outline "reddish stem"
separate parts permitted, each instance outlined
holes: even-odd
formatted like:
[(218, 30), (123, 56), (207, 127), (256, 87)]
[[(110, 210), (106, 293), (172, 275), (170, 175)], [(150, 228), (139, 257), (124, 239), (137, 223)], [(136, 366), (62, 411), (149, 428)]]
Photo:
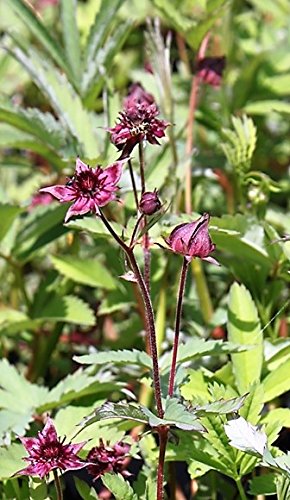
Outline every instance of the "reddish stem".
[(164, 498), (164, 489), (163, 485), (164, 481), (164, 471), (165, 457), (166, 449), (168, 434), (168, 428), (166, 427), (160, 427), (158, 431), (159, 439), (159, 456), (157, 474), (157, 500), (163, 500)]
[(155, 399), (156, 403), (158, 416), (162, 419), (163, 414), (161, 390), (157, 346), (155, 326), (155, 321), (153, 309), (150, 296), (146, 285), (134, 255), (132, 248), (128, 247), (124, 241), (120, 238), (104, 215), (100, 209), (100, 217), (107, 229), (126, 254), (128, 261), (135, 276), (143, 301), (146, 315), (147, 333), (149, 338), (153, 369), (153, 378)]
[(176, 372), (177, 357), (179, 340), (180, 328), (182, 309), (183, 300), (185, 287), (188, 268), (190, 261), (184, 257), (183, 262), (180, 278), (178, 295), (177, 302), (176, 314), (175, 323), (175, 328), (174, 343), (172, 357), (171, 367), (169, 379), (169, 385), (168, 394), (171, 398), (173, 396), (175, 376)]

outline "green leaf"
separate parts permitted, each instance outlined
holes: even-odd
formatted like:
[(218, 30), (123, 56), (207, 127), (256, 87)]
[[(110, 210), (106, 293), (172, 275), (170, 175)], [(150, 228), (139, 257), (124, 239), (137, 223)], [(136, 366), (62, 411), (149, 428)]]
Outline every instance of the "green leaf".
[(276, 475), (272, 473), (270, 474), (264, 474), (261, 476), (257, 476), (250, 480), (250, 486), (249, 493), (256, 496), (257, 495), (274, 495), (276, 492), (276, 480), (275, 482)]
[(63, 168), (63, 162), (57, 154), (48, 146), (36, 139), (33, 135), (29, 134), (17, 129), (13, 126), (8, 125), (0, 122), (0, 148), (9, 148), (26, 149), (37, 153), (48, 160), (57, 170)]
[(98, 51), (98, 52), (94, 59), (89, 61), (87, 69), (83, 74), (82, 85), (82, 91), (85, 95), (85, 100), (86, 104), (91, 105), (96, 97), (97, 97), (103, 85), (104, 81), (112, 67), (113, 67), (112, 62), (114, 58), (118, 53), (125, 42), (134, 23), (130, 20), (126, 20), (121, 23), (114, 31), (102, 49)]
[[(82, 425), (86, 427), (87, 426), (105, 419), (110, 419), (115, 418), (127, 420), (131, 420), (135, 422), (139, 422), (144, 424), (148, 424), (149, 420), (148, 415), (145, 414), (141, 405), (130, 403), (116, 403), (106, 402), (101, 406), (95, 409), (93, 416), (88, 416), (83, 420)], [(152, 416), (155, 417), (155, 416), (152, 412)]]
[(96, 15), (94, 22), (91, 27), (87, 42), (86, 49), (86, 69), (95, 58), (98, 52), (104, 43), (116, 20), (116, 14), (120, 7), (124, 2), (124, 0), (110, 0), (110, 3), (106, 0), (102, 0), (100, 7)]
[(234, 130), (228, 129), (223, 129), (222, 132), (227, 141), (221, 145), (222, 148), (230, 164), (234, 166), (239, 173), (243, 172), (247, 172), (250, 168), (252, 158), (255, 148), (257, 139), (256, 128), (251, 118), (250, 119), (245, 115), (241, 118), (232, 117), (232, 121)]
[(115, 282), (112, 276), (106, 268), (96, 259), (83, 259), (71, 256), (62, 256), (60, 257), (52, 256), (51, 259), (54, 266), (58, 271), (59, 273), (76, 282), (79, 283), (90, 286), (103, 288), (108, 290), (112, 290), (116, 288)]
[[(74, 220), (69, 221), (66, 226), (71, 229), (76, 229), (89, 232), (90, 233), (97, 236), (109, 237), (111, 238), (110, 234), (100, 219), (87, 216)], [(119, 235), (123, 232), (124, 228), (120, 224), (116, 223), (111, 224), (114, 229)]]
[(69, 231), (62, 223), (67, 209), (67, 205), (55, 204), (50, 205), (37, 207), (24, 219), (22, 227), (17, 236), (13, 252), (13, 256), (17, 259), (23, 261), (27, 261), (33, 256), (35, 252), (55, 239)]
[(244, 109), (246, 113), (257, 115), (267, 115), (272, 112), (277, 112), (283, 114), (290, 114), (290, 104), (286, 102), (279, 100), (264, 100), (262, 101), (258, 101), (251, 103), (247, 104)]
[(175, 398), (167, 398), (165, 406), (165, 410), (163, 419), (168, 422), (169, 425), (172, 425), (179, 429), (191, 431), (205, 432), (206, 430), (204, 426), (197, 420), (197, 415), (194, 408), (192, 411), (187, 409), (180, 401)]
[(241, 353), (231, 354), (236, 384), (240, 394), (247, 392), (254, 381), (259, 381), (261, 374), (263, 359), (263, 337), (261, 332), (259, 319), (255, 305), (248, 290), (242, 285), (235, 283), (231, 286), (229, 297), (228, 316), (228, 337), (230, 341), (242, 345), (253, 344), (258, 346), (248, 351)]
[(28, 5), (25, 1), (21, 0), (8, 0), (9, 4), (12, 6), (16, 13), (22, 20), (44, 48), (46, 49), (48, 53), (54, 60), (59, 66), (67, 71), (68, 69), (63, 52), (56, 40), (50, 35), (50, 33)]
[(234, 447), (251, 454), (263, 456), (266, 447), (267, 441), (267, 437), (265, 432), (259, 430), (259, 426), (254, 426), (248, 422), (242, 417), (237, 418), (239, 419), (230, 420), (225, 426), (225, 431), (227, 435), (230, 440), (230, 444)]
[(7, 448), (2, 446), (0, 449), (0, 480), (10, 479), (12, 475), (19, 470), (23, 469), (25, 467), (25, 463), (22, 459), (26, 454), (22, 444), (18, 444), (14, 443)]
[(85, 500), (98, 500), (98, 496), (95, 489), (94, 488), (89, 486), (85, 481), (83, 481), (76, 476), (74, 476), (75, 488), (76, 486), (77, 491), (81, 497)]
[(25, 109), (18, 107), (14, 107), (8, 104), (0, 104), (0, 120), (26, 132), (27, 132), (41, 140), (45, 144), (49, 144), (56, 150), (63, 148), (65, 145), (66, 140), (64, 130), (63, 128), (51, 113), (45, 112), (45, 113), (36, 108), (29, 108)]
[(183, 398), (190, 401), (194, 400), (198, 400), (199, 398), (209, 400), (210, 396), (207, 383), (205, 382), (203, 373), (199, 370), (188, 369), (187, 372), (189, 376), (187, 382), (181, 386), (180, 391)]
[(235, 412), (239, 411), (242, 406), (243, 406), (245, 401), (248, 396), (248, 394), (239, 397), (233, 398), (227, 400), (223, 399), (218, 400), (203, 406), (197, 406), (193, 408), (196, 413), (201, 416), (208, 413), (219, 414), (226, 414)]
[[(82, 154), (89, 158), (98, 158), (97, 138), (94, 131), (94, 123), (92, 114), (85, 109), (78, 94), (74, 90), (64, 74), (62, 74), (46, 60), (44, 60), (42, 55), (35, 49), (30, 48), (26, 52), (19, 46), (12, 47), (6, 44), (5, 48), (28, 72), (35, 83), (49, 99), (51, 105), (59, 116), (62, 124), (78, 142), (82, 147)], [(14, 44), (18, 43), (14, 40)]]
[(18, 215), (23, 211), (23, 209), (19, 207), (14, 205), (4, 204), (0, 204), (0, 218), (1, 222), (0, 229), (0, 241), (2, 240), (10, 228), (13, 223), (13, 222)]
[(273, 371), (266, 376), (262, 383), (264, 391), (264, 402), (268, 402), (290, 390), (290, 380), (289, 376), (290, 366), (290, 358), (284, 363), (282, 364)]
[(280, 475), (280, 476), (276, 478), (277, 498), (277, 500), (289, 500), (290, 490), (290, 478), (283, 475)]
[(38, 312), (36, 319), (38, 320), (57, 321), (63, 321), (68, 323), (72, 323), (90, 326), (95, 325), (96, 319), (93, 310), (81, 299), (75, 296), (59, 296), (55, 294), (51, 298), (44, 306), (42, 310)]
[(130, 365), (136, 365), (151, 369), (152, 367), (152, 362), (150, 356), (145, 352), (134, 349), (132, 350), (116, 350), (118, 351), (111, 350), (107, 352), (105, 351), (101, 351), (86, 355), (80, 356), (74, 356), (74, 361), (81, 364), (98, 365), (107, 365), (108, 363)]
[[(219, 340), (216, 341), (212, 340), (206, 340), (198, 338), (193, 338), (186, 342), (187, 343), (179, 345), (178, 358), (178, 363), (181, 363), (200, 358), (207, 355), (216, 356), (220, 355), (224, 353), (237, 352), (248, 348), (244, 346), (240, 346), (236, 343), (230, 342), (226, 342)], [(160, 362), (160, 367), (161, 371), (165, 371), (170, 367), (171, 363), (171, 353), (167, 353), (161, 357)]]
[(271, 424), (269, 425), (279, 424), (284, 427), (290, 428), (290, 409), (288, 408), (273, 408), (264, 416), (262, 420), (263, 424)]
[(137, 496), (134, 492), (128, 481), (125, 480), (121, 474), (106, 473), (102, 477), (102, 481), (105, 486), (114, 496), (115, 500), (138, 500)]
[(73, 75), (76, 82), (79, 83), (81, 79), (81, 62), (80, 39), (76, 20), (77, 4), (76, 0), (61, 0), (61, 17), (65, 50), (68, 62), (72, 70)]

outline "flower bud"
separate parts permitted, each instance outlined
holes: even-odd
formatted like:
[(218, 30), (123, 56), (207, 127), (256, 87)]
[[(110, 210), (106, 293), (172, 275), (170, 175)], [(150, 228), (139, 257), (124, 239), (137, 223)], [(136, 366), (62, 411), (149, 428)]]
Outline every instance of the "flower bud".
[(158, 196), (158, 192), (155, 190), (152, 192), (144, 192), (142, 196), (139, 205), (139, 211), (143, 214), (148, 216), (152, 215), (156, 212), (161, 208), (161, 203)]

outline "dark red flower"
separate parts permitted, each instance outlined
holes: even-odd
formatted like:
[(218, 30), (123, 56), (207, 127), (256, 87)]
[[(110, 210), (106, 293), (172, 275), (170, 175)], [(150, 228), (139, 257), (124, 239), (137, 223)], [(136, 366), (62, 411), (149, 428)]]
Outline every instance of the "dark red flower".
[(120, 442), (117, 443), (113, 446), (109, 446), (109, 442), (105, 445), (102, 439), (100, 439), (99, 446), (92, 448), (88, 454), (86, 461), (88, 463), (87, 468), (89, 474), (93, 476), (94, 481), (107, 472), (111, 472), (120, 473), (126, 476), (130, 475), (127, 471), (123, 470), (125, 461), (126, 458), (130, 449), (130, 445), (126, 443)]
[(103, 170), (99, 165), (95, 168), (91, 168), (78, 158), (76, 161), (76, 168), (74, 176), (68, 181), (66, 185), (56, 185), (44, 188), (39, 191), (49, 193), (61, 202), (74, 202), (69, 209), (65, 218), (66, 223), (71, 216), (82, 215), (91, 212), (99, 213), (98, 207), (102, 207), (111, 201), (116, 199), (115, 192), (118, 188), (116, 185), (121, 177), (123, 161), (118, 161)]
[(224, 55), (219, 57), (205, 57), (198, 60), (197, 65), (197, 73), (200, 78), (206, 83), (212, 86), (216, 87), (220, 86), (222, 76), (226, 63), (226, 59)]
[(217, 265), (220, 264), (212, 257), (208, 255), (215, 250), (215, 246), (212, 241), (208, 232), (209, 214), (205, 213), (198, 219), (190, 223), (184, 223), (177, 226), (165, 240), (168, 245), (173, 252), (178, 253), (184, 256), (189, 260), (195, 257), (197, 257)]
[(151, 216), (161, 208), (161, 203), (159, 199), (157, 190), (156, 190), (152, 192), (144, 192), (142, 196), (139, 205), (139, 210), (142, 214)]
[(141, 84), (137, 82), (138, 83), (134, 83), (130, 86), (129, 91), (127, 96), (124, 100), (124, 108), (127, 109), (143, 103), (145, 103), (148, 105), (154, 104), (155, 101), (153, 96), (145, 90)]
[(165, 136), (165, 130), (170, 123), (157, 118), (159, 111), (155, 103), (149, 104), (145, 101), (142, 102), (127, 108), (119, 114), (119, 122), (112, 128), (107, 129), (111, 135), (111, 141), (122, 153), (119, 160), (123, 159), (129, 156), (135, 146), (139, 143), (145, 140), (152, 144), (159, 144), (158, 139)]
[(27, 467), (17, 472), (15, 475), (29, 475), (34, 476), (36, 475), (42, 478), (49, 474), (54, 469), (59, 469), (63, 471), (80, 469), (86, 466), (86, 462), (83, 461), (76, 455), (84, 445), (86, 443), (84, 442), (77, 444), (64, 444), (64, 442), (59, 440), (52, 420), (49, 417), (43, 429), (36, 438), (29, 437), (25, 438), (20, 437), (20, 439), (30, 456), (24, 458), (24, 460), (30, 463)]

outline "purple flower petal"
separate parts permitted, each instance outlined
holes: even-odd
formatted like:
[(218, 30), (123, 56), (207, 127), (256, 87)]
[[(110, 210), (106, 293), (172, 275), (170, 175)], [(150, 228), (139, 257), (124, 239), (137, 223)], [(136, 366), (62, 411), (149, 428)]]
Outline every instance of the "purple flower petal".
[(74, 188), (70, 186), (62, 185), (57, 185), (53, 186), (47, 187), (40, 189), (40, 192), (43, 192), (51, 194), (53, 196), (61, 202), (69, 202), (74, 200), (76, 196), (76, 193)]

